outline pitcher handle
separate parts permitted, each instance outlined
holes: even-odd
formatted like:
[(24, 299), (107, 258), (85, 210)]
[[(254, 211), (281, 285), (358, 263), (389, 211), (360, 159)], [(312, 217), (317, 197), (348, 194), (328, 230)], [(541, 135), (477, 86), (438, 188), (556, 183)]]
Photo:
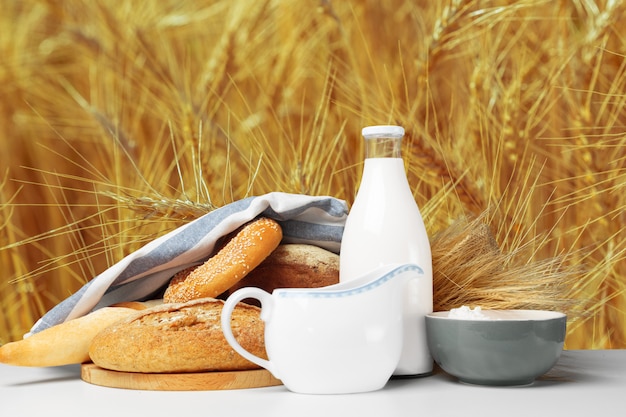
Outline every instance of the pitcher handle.
[(261, 301), (261, 319), (265, 322), (269, 317), (273, 304), (273, 300), (272, 295), (259, 288), (253, 287), (245, 287), (236, 291), (227, 298), (222, 309), (221, 320), (222, 331), (226, 340), (235, 351), (243, 357), (251, 362), (256, 364), (268, 370), (277, 378), (280, 378), (275, 372), (273, 364), (269, 361), (259, 357), (251, 353), (242, 347), (233, 335), (231, 324), (231, 317), (234, 309), (239, 302), (247, 298), (253, 298)]

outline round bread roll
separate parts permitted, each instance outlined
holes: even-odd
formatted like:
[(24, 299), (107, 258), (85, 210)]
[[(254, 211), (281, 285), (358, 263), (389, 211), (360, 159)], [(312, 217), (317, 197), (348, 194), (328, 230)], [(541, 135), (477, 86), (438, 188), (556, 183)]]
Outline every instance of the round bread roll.
[[(220, 319), (223, 301), (211, 298), (205, 298), (182, 303), (165, 304), (144, 310), (101, 331), (93, 340), (89, 349), (89, 355), (94, 364), (105, 369), (128, 372), (155, 373), (170, 373), (208, 371), (225, 371), (255, 369), (259, 367), (248, 361), (235, 352), (226, 341), (221, 330)], [(240, 303), (235, 309), (232, 316), (232, 327), (234, 335), (243, 347), (259, 357), (266, 358), (264, 339), (264, 325), (260, 317), (260, 310), (256, 307)]]
[(166, 303), (186, 302), (195, 299), (218, 296), (244, 277), (276, 249), (282, 239), (282, 229), (276, 221), (268, 218), (259, 218), (246, 224), (213, 256), (200, 266), (184, 270), (175, 275), (166, 289), (163, 298)]
[(302, 244), (281, 244), (258, 266), (245, 277), (232, 286), (228, 291), (228, 295), (240, 288), (252, 286), (260, 288), (270, 293), (277, 288), (317, 288), (339, 283), (339, 255), (314, 245)]

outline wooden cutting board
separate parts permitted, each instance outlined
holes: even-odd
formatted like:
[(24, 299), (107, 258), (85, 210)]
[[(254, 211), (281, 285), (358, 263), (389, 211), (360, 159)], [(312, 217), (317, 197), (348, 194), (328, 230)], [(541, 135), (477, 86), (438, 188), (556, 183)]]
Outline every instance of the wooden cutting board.
[(281, 385), (281, 381), (277, 379), (268, 371), (263, 369), (244, 371), (186, 373), (164, 374), (155, 374), (124, 372), (114, 371), (101, 368), (92, 363), (81, 364), (81, 379), (89, 383), (96, 385), (117, 388), (162, 391), (186, 391), (219, 390), (254, 388)]

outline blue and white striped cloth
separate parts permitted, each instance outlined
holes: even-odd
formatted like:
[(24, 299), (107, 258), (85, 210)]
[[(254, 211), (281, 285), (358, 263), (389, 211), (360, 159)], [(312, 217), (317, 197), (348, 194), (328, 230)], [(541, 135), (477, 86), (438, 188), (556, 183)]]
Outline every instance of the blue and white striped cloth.
[(149, 299), (161, 290), (175, 273), (187, 267), (203, 263), (211, 254), (217, 241), (247, 222), (259, 216), (269, 217), (279, 222), (283, 231), (283, 243), (309, 243), (338, 253), (348, 210), (346, 202), (327, 196), (312, 196), (274, 192), (268, 194), (239, 200), (215, 210), (160, 237), (127, 256), (88, 282), (78, 291), (47, 312), (32, 328), (27, 336), (68, 320), (80, 317), (94, 310), (120, 302)]

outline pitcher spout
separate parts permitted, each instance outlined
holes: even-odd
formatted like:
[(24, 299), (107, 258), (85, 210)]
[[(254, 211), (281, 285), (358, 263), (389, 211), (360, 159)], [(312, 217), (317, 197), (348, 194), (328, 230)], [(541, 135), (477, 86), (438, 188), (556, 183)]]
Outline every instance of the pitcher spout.
[(306, 292), (313, 293), (317, 293), (321, 292), (328, 293), (336, 293), (337, 296), (351, 295), (372, 290), (384, 284), (392, 281), (398, 284), (399, 288), (403, 288), (407, 281), (418, 278), (424, 274), (423, 270), (419, 265), (408, 263), (406, 264), (389, 264), (381, 266), (358, 278), (332, 285), (315, 289), (310, 289)]

